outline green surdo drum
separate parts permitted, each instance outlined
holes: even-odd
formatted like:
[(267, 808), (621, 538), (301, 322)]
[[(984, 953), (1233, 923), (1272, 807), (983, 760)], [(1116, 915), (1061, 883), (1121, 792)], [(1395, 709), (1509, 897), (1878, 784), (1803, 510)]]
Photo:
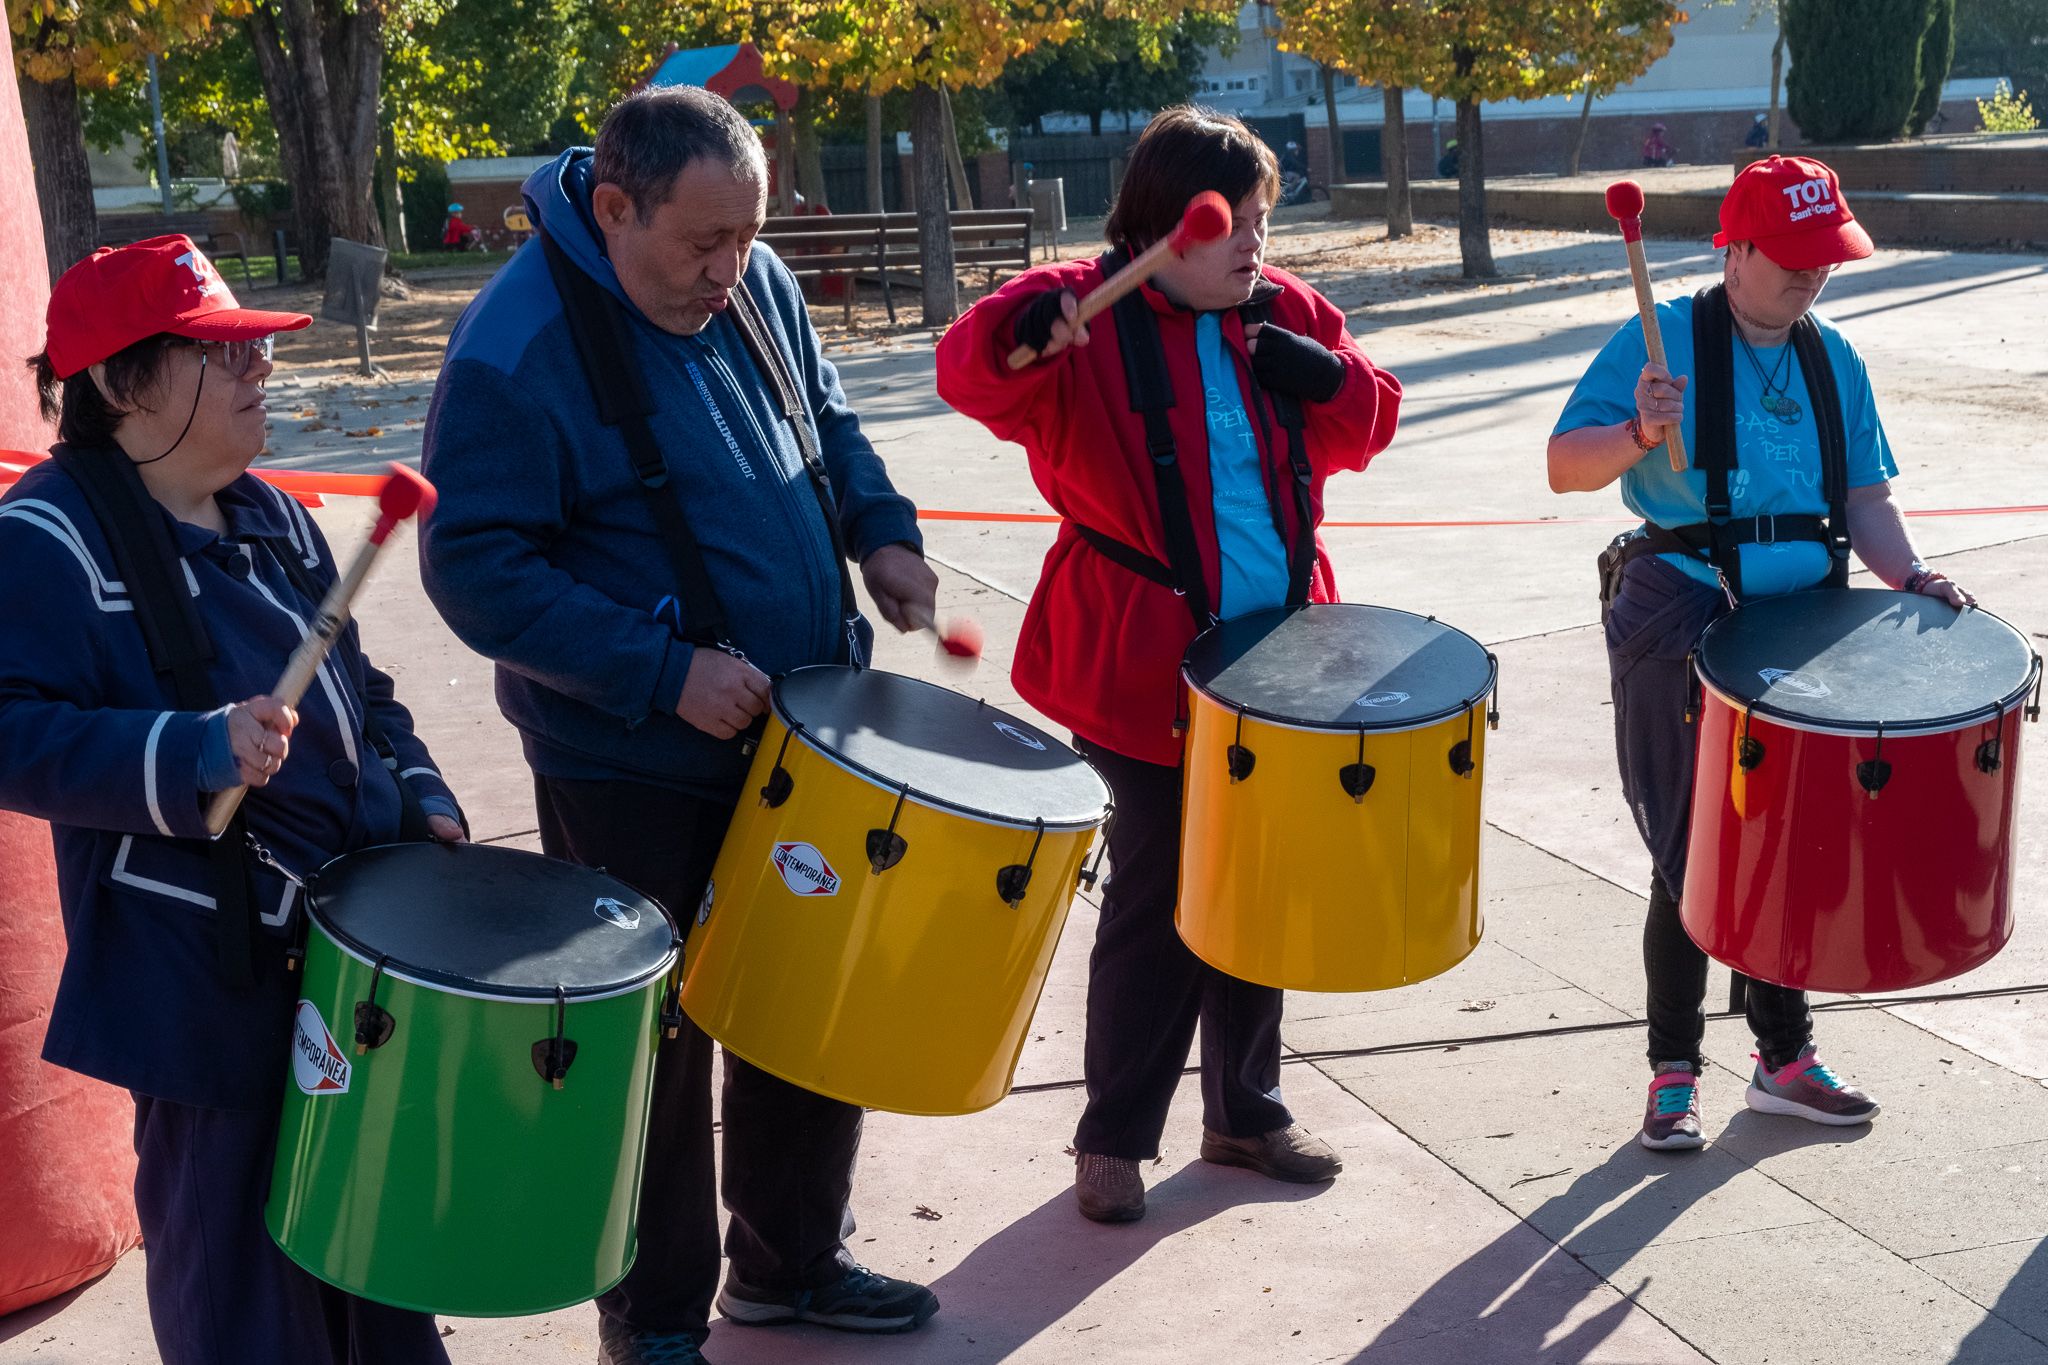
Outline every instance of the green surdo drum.
[(329, 862), (308, 885), (310, 920), (267, 1222), (281, 1250), (319, 1279), (373, 1301), (416, 1310), (471, 1316), (528, 1315), (588, 1300), (620, 1281), (632, 1263), (650, 1092), (664, 1007), (672, 1010), (676, 934), (664, 910), (610, 876), (533, 854), (491, 846), (408, 844), (373, 848)]

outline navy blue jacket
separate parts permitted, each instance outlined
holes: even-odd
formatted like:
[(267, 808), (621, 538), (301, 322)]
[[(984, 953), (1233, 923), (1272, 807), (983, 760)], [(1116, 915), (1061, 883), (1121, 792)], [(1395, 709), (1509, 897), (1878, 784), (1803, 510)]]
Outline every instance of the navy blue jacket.
[[(524, 737), (528, 761), (538, 773), (563, 778), (628, 778), (720, 799), (737, 793), (747, 765), (737, 740), (717, 741), (674, 715), (692, 653), (690, 623), (656, 615), (677, 590), (655, 520), (618, 431), (601, 424), (542, 250), (519, 251), (474, 300), (454, 331), (425, 432), (425, 471), (441, 493), (436, 513), (420, 539), (424, 581), (436, 606), (463, 641), (497, 662), (498, 704)], [(769, 675), (835, 659), (843, 641), (838, 564), (795, 440), (726, 314), (690, 338), (658, 330), (624, 296), (590, 213), (589, 150), (575, 149), (533, 175), (524, 186), (529, 212), (577, 265), (625, 304), (648, 390), (659, 408), (651, 422), (739, 649)], [(745, 279), (802, 387), (835, 493), (848, 552), (858, 561), (891, 542), (920, 545), (913, 506), (894, 491), (820, 347), (796, 281), (766, 247), (755, 244)]]
[[(300, 896), (293, 882), (253, 859), (249, 879), (266, 934), (255, 951), (256, 985), (232, 990), (219, 975), (213, 886), (198, 773), (200, 743), (211, 713), (176, 710), (170, 680), (153, 672), (131, 600), (100, 529), (76, 484), (51, 463), (28, 472), (0, 503), (0, 803), (51, 823), (68, 951), (42, 1054), (48, 1061), (142, 1093), (179, 1103), (243, 1109), (272, 1108), (284, 1081), (296, 979), (283, 970), (285, 942)], [(251, 791), (244, 805), (249, 832), (295, 875), (303, 878), (332, 856), (397, 838), (403, 779), (421, 796), (452, 799), (385, 675), (368, 663), (352, 623), (304, 697), (286, 761), (267, 787)], [(246, 474), (218, 495), (229, 535), (171, 521), (186, 578), (216, 652), (207, 676), (222, 705), (270, 692), (317, 606), (298, 593), (275, 553), (294, 554), (323, 592), (337, 573), (319, 530), (292, 499)], [(362, 734), (365, 711), (373, 713), (398, 757), (398, 772), (381, 763)]]

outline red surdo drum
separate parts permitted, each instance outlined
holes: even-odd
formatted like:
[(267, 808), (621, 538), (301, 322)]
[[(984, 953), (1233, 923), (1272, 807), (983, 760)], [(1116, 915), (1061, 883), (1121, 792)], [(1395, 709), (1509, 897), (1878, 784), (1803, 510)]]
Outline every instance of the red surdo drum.
[(2039, 717), (2042, 662), (2019, 631), (1979, 608), (1960, 612), (1927, 596), (1869, 589), (1806, 591), (1745, 604), (1706, 630), (1693, 656), (1699, 684), (1697, 764), (1681, 919), (1707, 954), (1752, 978), (1792, 987), (1846, 993), (1907, 989), (1956, 976), (1992, 958), (2010, 937), (2021, 722)]

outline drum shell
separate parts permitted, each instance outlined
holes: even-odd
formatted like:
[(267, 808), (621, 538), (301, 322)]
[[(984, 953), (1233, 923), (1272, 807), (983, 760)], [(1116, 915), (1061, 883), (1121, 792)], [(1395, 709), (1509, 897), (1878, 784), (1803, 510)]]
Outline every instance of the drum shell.
[[(787, 725), (773, 711), (686, 948), (682, 1005), (691, 1018), (735, 1055), (806, 1089), (864, 1107), (924, 1115), (965, 1114), (991, 1106), (1006, 1095), (1096, 827), (1046, 829), (1033, 862), (1034, 826), (986, 821), (909, 797), (897, 811), (899, 792), (835, 762), (800, 736), (784, 748)], [(771, 856), (782, 842), (805, 842), (820, 852), (840, 881), (833, 895), (794, 895)], [(874, 873), (865, 850), (869, 831), (891, 826), (907, 848), (896, 866)], [(997, 894), (997, 873), (1006, 865), (1032, 865), (1027, 892), (1014, 910)], [(779, 757), (794, 783), (786, 802), (771, 809), (757, 800)]]
[[(1712, 957), (1752, 978), (1799, 989), (1857, 993), (1914, 988), (1959, 975), (1995, 956), (2011, 935), (2016, 818), (2023, 729), (2019, 700), (1957, 728), (1883, 736), (1881, 758), (1892, 767), (1889, 780), (1873, 798), (1858, 781), (1857, 764), (1878, 757), (1878, 735), (1801, 728), (1755, 713), (1748, 717), (1747, 737), (1762, 745), (1762, 760), (1747, 771), (1739, 763), (1745, 711), (1712, 685), (1703, 683), (1682, 920), (1692, 938)], [(1980, 745), (1999, 738), (2001, 761), (1994, 772), (1979, 769)]]
[(486, 1000), (397, 979), (388, 969), (377, 984), (376, 1000), (395, 1020), (388, 1043), (357, 1056), (352, 1042), (354, 1004), (370, 997), (372, 967), (337, 944), (315, 921), (309, 931), (301, 998), (314, 1004), (351, 1069), (346, 1093), (309, 1095), (288, 1079), (266, 1222), (279, 1248), (312, 1275), (364, 1298), (417, 1311), (486, 1317), (536, 1314), (590, 1300), (622, 1279), (632, 1261), (664, 975), (621, 994), (568, 1000), (564, 1033), (578, 1048), (560, 1091), (536, 1072), (531, 1045), (556, 1033), (556, 1004), (545, 1000)]
[[(1487, 703), (1483, 699), (1439, 722), (1406, 730), (1365, 731), (1363, 759), (1376, 773), (1361, 803), (1340, 785), (1339, 770), (1361, 760), (1359, 731), (1296, 728), (1245, 717), (1191, 688), (1177, 926), (1184, 941), (1204, 961), (1241, 980), (1293, 990), (1358, 991), (1387, 989), (1432, 978), (1458, 964), (1478, 945), (1483, 929), (1478, 880)], [(1254, 753), (1254, 767), (1242, 781), (1231, 781), (1227, 753), (1234, 743)], [(1472, 769), (1461, 777), (1451, 764), (1452, 750), (1469, 740)]]

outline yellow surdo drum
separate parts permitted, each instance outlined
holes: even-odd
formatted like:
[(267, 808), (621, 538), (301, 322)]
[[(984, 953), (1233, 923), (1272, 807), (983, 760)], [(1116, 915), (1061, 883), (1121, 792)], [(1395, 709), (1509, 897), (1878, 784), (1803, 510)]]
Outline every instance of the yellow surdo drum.
[(1485, 732), (1498, 718), (1490, 703), (1497, 679), (1496, 659), (1471, 638), (1433, 619), (1377, 606), (1330, 604), (1258, 612), (1225, 622), (1200, 635), (1186, 654), (1182, 673), (1190, 694), (1177, 928), (1200, 958), (1241, 980), (1290, 989), (1344, 992), (1387, 989), (1437, 976), (1464, 959), (1479, 942), (1478, 859)]
[(1106, 816), (1109, 794), (1101, 778), (1071, 749), (1014, 715), (934, 685), (878, 670), (828, 666), (799, 669), (775, 683), (766, 731), (685, 950), (684, 1010), (729, 1051), (799, 1086), (865, 1107), (917, 1114), (960, 1114), (987, 1108), (1006, 1093), (1092, 838)]

